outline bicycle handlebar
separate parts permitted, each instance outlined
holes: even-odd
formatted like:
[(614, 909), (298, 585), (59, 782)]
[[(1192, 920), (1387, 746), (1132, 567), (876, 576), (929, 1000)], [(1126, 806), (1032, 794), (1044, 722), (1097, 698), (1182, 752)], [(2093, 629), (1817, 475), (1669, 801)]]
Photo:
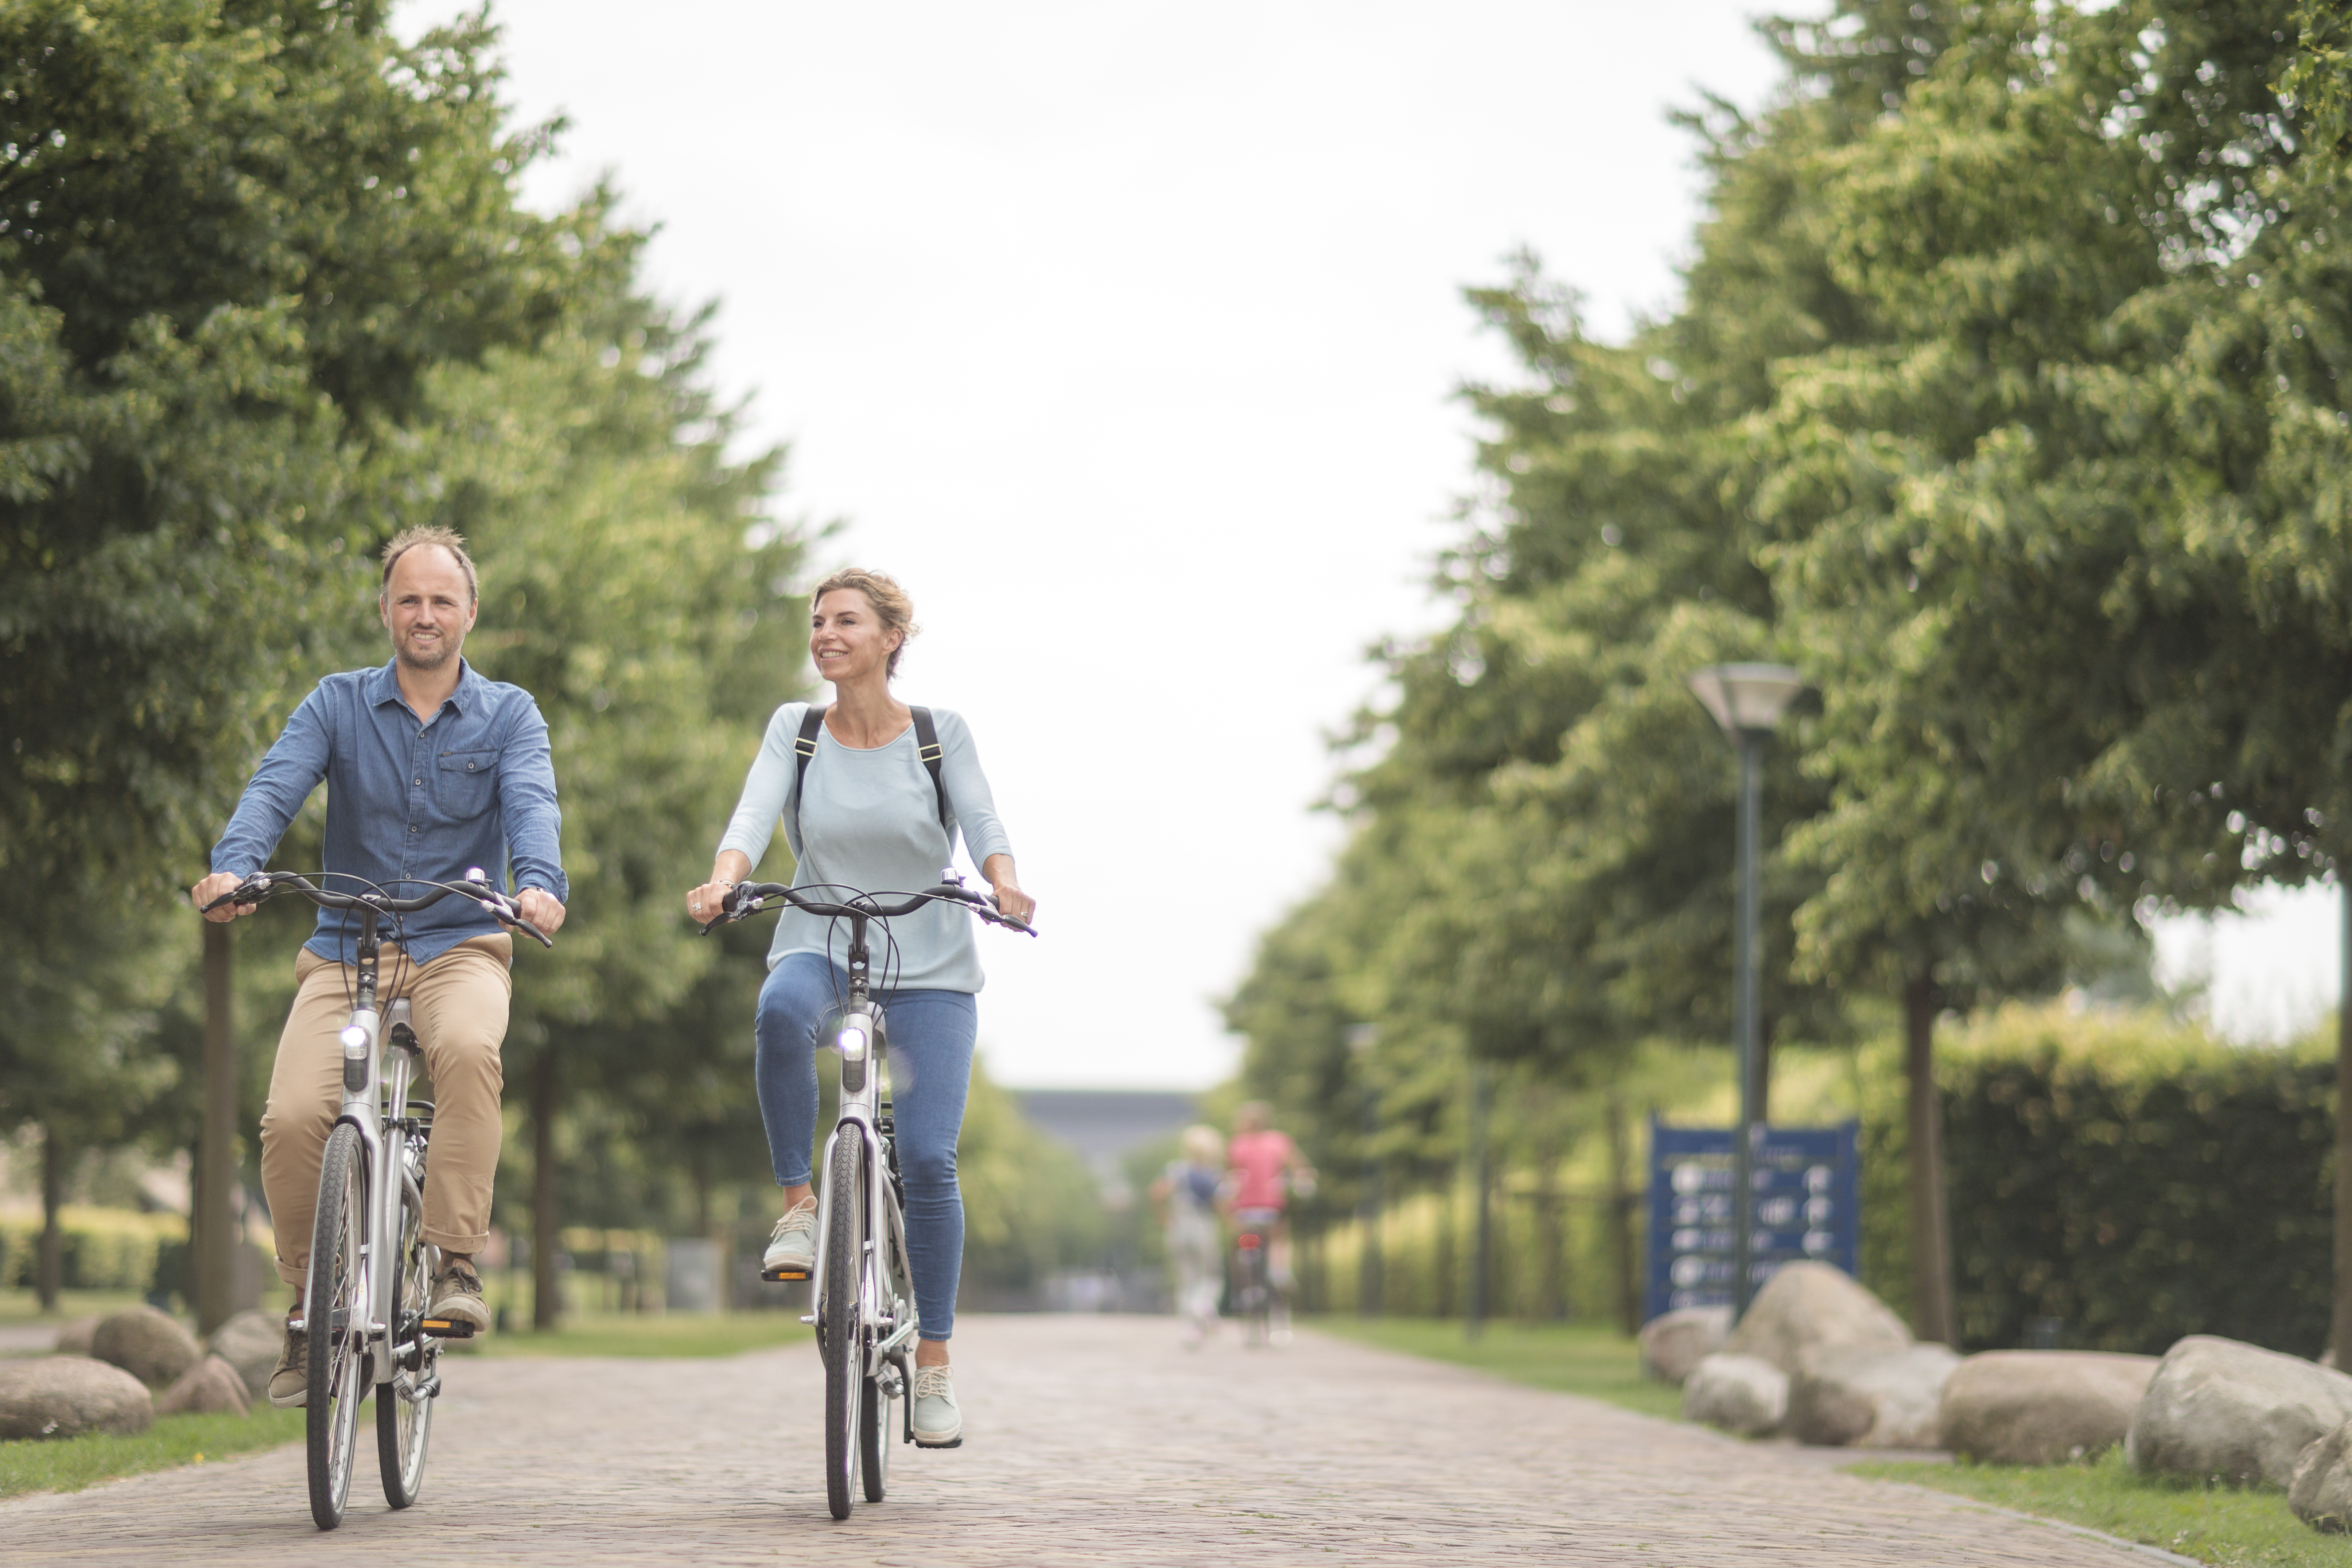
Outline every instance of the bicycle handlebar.
[(324, 890), (297, 873), (263, 871), (252, 874), (236, 888), (203, 906), (205, 913), (226, 904), (257, 905), (281, 891), (295, 891), (322, 908), (341, 910), (372, 908), (382, 913), (396, 914), (419, 911), (452, 895), (474, 898), (499, 922), (523, 932), (551, 950), (551, 939), (522, 917), (513, 898), (478, 879), (428, 884), (429, 891), (413, 898), (398, 899), (381, 892), (347, 894)]
[(895, 919), (913, 912), (928, 901), (945, 901), (961, 903), (988, 922), (1035, 936), (1034, 927), (1000, 912), (993, 898), (956, 883), (942, 883), (920, 892), (902, 895), (900, 903), (887, 905), (876, 901), (883, 895), (860, 893), (849, 903), (817, 900), (782, 884), (742, 882), (731, 887), (722, 901), (723, 913), (700, 927), (705, 935), (720, 925), (747, 918), (773, 900), (788, 903), (809, 913), (834, 918)]

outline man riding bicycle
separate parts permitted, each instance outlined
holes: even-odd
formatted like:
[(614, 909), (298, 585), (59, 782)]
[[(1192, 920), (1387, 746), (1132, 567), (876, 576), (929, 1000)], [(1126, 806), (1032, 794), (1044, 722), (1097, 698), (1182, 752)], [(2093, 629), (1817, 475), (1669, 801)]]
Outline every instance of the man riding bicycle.
[(1287, 1304), (1293, 1289), (1289, 1233), (1285, 1209), (1291, 1192), (1304, 1194), (1312, 1191), (1315, 1173), (1288, 1135), (1269, 1127), (1270, 1109), (1264, 1101), (1251, 1100), (1236, 1109), (1234, 1135), (1227, 1146), (1228, 1184), (1227, 1209), (1237, 1224), (1263, 1230), (1268, 1240), (1266, 1281), (1274, 1290), (1279, 1320), (1276, 1332), (1286, 1335)]
[[(457, 876), (478, 866), (495, 886), (510, 863), (521, 917), (551, 936), (563, 922), (568, 887), (560, 861), (560, 818), (546, 724), (531, 696), (515, 686), (484, 679), (460, 655), (479, 607), (477, 574), (459, 535), (444, 528), (409, 528), (384, 549), (378, 610), (394, 648), (386, 666), (328, 676), (297, 709), (251, 779), (192, 897), (199, 910), (265, 867), (288, 826), (320, 781), (330, 783), (324, 838), (326, 886), (345, 892)], [(429, 1315), (466, 1322), (478, 1334), (492, 1326), (472, 1257), (487, 1243), (493, 1179), (500, 1146), (501, 1047), (510, 1003), (511, 938), (477, 901), (449, 898), (403, 921), (397, 944), (384, 944), (381, 1000), (410, 999), (436, 1099), (421, 1235), (443, 1255), (431, 1286)], [(341, 1105), (343, 1028), (355, 980), (346, 914), (324, 909), (296, 963), (298, 990), (278, 1045), (261, 1126), (261, 1178), (276, 1237), (279, 1278), (300, 1290), (306, 1277), (322, 1154)], [(308, 1395), (304, 1335), (289, 1322), (284, 1352), (268, 1387), (273, 1405), (300, 1406)], [(226, 922), (257, 906), (226, 904), (205, 918)]]

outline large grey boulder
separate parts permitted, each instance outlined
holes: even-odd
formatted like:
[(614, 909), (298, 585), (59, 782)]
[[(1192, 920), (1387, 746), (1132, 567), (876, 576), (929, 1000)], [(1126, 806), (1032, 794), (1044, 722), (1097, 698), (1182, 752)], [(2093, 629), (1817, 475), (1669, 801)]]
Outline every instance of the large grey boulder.
[(208, 1342), (209, 1352), (228, 1363), (237, 1372), (250, 1397), (262, 1396), (283, 1347), (285, 1326), (282, 1317), (262, 1310), (248, 1310), (232, 1316), (215, 1331)]
[(1782, 1267), (1754, 1297), (1745, 1316), (1722, 1349), (1730, 1353), (1752, 1355), (1773, 1363), (1793, 1380), (1801, 1376), (1808, 1355), (1822, 1350), (1900, 1350), (1913, 1343), (1911, 1334), (1901, 1320), (1864, 1287), (1831, 1265), (1803, 1260)]
[(155, 1396), (153, 1408), (156, 1415), (230, 1413), (247, 1415), (251, 1407), (247, 1387), (237, 1370), (218, 1355), (207, 1354), (161, 1394)]
[(1929, 1342), (1895, 1348), (1832, 1348), (1814, 1351), (1790, 1384), (1786, 1430), (1806, 1444), (1884, 1448), (1931, 1448), (1937, 1445), (1942, 1388), (1960, 1359), (1948, 1347)]
[(1639, 1334), (1642, 1366), (1646, 1374), (1680, 1386), (1699, 1361), (1723, 1348), (1731, 1330), (1732, 1315), (1728, 1306), (1703, 1306), (1679, 1309), (1660, 1315), (1643, 1325)]
[(2152, 1356), (2058, 1351), (1999, 1351), (1964, 1358), (1943, 1385), (1938, 1417), (1939, 1447), (1984, 1463), (2048, 1465), (2092, 1456), (2123, 1441), (2159, 1361)]
[(87, 1356), (90, 1353), (91, 1340), (100, 1318), (96, 1314), (72, 1319), (61, 1326), (52, 1350), (56, 1353)]
[(168, 1387), (195, 1364), (204, 1352), (192, 1332), (179, 1321), (156, 1309), (144, 1306), (108, 1315), (98, 1323), (91, 1340), (90, 1355), (123, 1369), (151, 1387)]
[(130, 1434), (145, 1430), (152, 1422), (152, 1399), (146, 1386), (127, 1372), (108, 1363), (83, 1356), (54, 1356), (0, 1363), (0, 1439), (69, 1437), (95, 1432)]
[(2137, 1470), (2288, 1486), (2305, 1447), (2352, 1419), (2352, 1377), (2294, 1357), (2217, 1337), (2193, 1335), (2176, 1343), (2162, 1359), (2135, 1414), (2126, 1441), (2126, 1458)]
[(1750, 1437), (1769, 1436), (1780, 1429), (1787, 1410), (1790, 1380), (1776, 1366), (1757, 1357), (1723, 1353), (1703, 1356), (1683, 1382), (1683, 1416)]
[(2323, 1532), (2342, 1533), (2352, 1529), (2352, 1423), (2346, 1424), (2307, 1445), (2298, 1460), (2288, 1488), (2288, 1501), (2293, 1511), (2307, 1524)]

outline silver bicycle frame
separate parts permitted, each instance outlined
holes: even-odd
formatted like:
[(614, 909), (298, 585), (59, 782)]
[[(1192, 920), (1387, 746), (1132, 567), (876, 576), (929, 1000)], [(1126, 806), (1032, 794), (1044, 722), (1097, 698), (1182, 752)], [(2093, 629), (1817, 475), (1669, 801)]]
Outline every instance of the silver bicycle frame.
[[(417, 1052), (409, 1000), (403, 998), (390, 1005), (389, 1016), (367, 1006), (353, 1011), (344, 1032), (343, 1056), (346, 1070), (338, 1121), (356, 1128), (369, 1179), (368, 1202), (361, 1217), (362, 1292), (367, 1307), (362, 1342), (370, 1358), (369, 1382), (390, 1384), (397, 1373), (394, 1303), (399, 1268), (400, 1209), (403, 1187), (415, 1183), (401, 1154), (405, 1141), (383, 1136), (387, 1089), (391, 1113), (404, 1110)], [(352, 1067), (364, 1066), (355, 1089)], [(350, 1038), (355, 1029), (363, 1038)]]
[[(882, 1013), (868, 1001), (862, 1010), (845, 1015), (840, 1028), (861, 1028), (868, 1043), (857, 1086), (852, 1087), (853, 1063), (843, 1059), (838, 1121), (825, 1141), (819, 1168), (830, 1173), (837, 1142), (845, 1134), (860, 1138), (866, 1147), (867, 1212), (877, 1217), (872, 1238), (860, 1259), (862, 1287), (849, 1296), (861, 1320), (845, 1326), (851, 1331), (874, 1329), (863, 1374), (874, 1379), (919, 1331), (902, 1214), (890, 1187), (877, 1121), (887, 1044)], [(812, 1319), (824, 1294), (832, 1206), (829, 1199), (821, 1205), (811, 1281)]]

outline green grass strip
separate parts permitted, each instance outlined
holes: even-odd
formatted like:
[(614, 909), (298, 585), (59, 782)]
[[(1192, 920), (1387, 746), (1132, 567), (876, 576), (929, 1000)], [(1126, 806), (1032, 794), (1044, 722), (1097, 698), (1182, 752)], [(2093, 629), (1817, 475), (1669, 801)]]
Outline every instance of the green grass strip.
[(2076, 1524), (2219, 1565), (2271, 1568), (2340, 1568), (2352, 1563), (2352, 1537), (2320, 1535), (2294, 1517), (2283, 1492), (2268, 1488), (2238, 1488), (2177, 1478), (2141, 1476), (2131, 1469), (2119, 1449), (2111, 1449), (2090, 1462), (2042, 1467), (1866, 1461), (1845, 1468), (1850, 1474), (1906, 1482), (1959, 1495), (2021, 1512)]
[(280, 1410), (265, 1405), (249, 1415), (184, 1415), (157, 1417), (147, 1432), (131, 1436), (91, 1435), (64, 1439), (0, 1441), (0, 1498), (43, 1491), (72, 1491), (116, 1479), (208, 1461), (297, 1442), (304, 1436), (304, 1411)]
[(1647, 1415), (1676, 1417), (1680, 1408), (1681, 1390), (1643, 1376), (1637, 1342), (1607, 1328), (1578, 1324), (1489, 1323), (1475, 1340), (1469, 1338), (1461, 1321), (1329, 1314), (1303, 1320), (1320, 1331), (1383, 1348), (1486, 1371), (1532, 1386), (1589, 1396)]

